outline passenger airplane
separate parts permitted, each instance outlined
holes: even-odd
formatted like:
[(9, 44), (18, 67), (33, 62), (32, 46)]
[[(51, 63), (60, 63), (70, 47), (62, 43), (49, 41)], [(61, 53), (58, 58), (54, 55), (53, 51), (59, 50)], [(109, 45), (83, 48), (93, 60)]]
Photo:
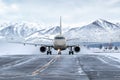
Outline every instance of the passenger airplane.
[[(26, 44), (38, 46), (42, 46), (40, 48), (40, 52), (44, 52), (42, 53), (47, 52), (47, 55), (50, 55), (48, 54), (52, 55), (51, 47), (52, 48), (53, 48), (58, 51), (58, 55), (61, 55), (61, 51), (63, 50), (67, 50), (65, 49), (69, 48), (69, 55), (73, 54), (72, 55), (74, 54), (74, 52), (79, 52), (80, 51), (80, 47), (77, 45), (68, 45), (65, 43), (69, 40), (65, 40), (67, 39), (62, 35), (62, 30), (61, 17), (60, 18), (60, 34), (54, 37), (53, 42), (53, 44), (51, 45), (40, 44), (30, 43), (21, 43), (25, 45)], [(70, 40), (72, 40), (71, 38)], [(73, 50), (74, 50), (75, 51), (73, 51)]]
[[(68, 45), (67, 46), (66, 41), (69, 41), (67, 40), (66, 39), (62, 34), (62, 30), (61, 17), (60, 18), (60, 34), (54, 37), (53, 41), (53, 45), (49, 46), (45, 45), (41, 46), (40, 49), (41, 52), (45, 52), (47, 50), (47, 55), (50, 54), (51, 55), (52, 54), (51, 49), (52, 48), (53, 48), (58, 51), (59, 56), (60, 55), (62, 50), (67, 50), (65, 49), (70, 48), (69, 55), (72, 54), (73, 55), (74, 54), (73, 49), (73, 47), (75, 52), (79, 52), (80, 51), (80, 47), (77, 45)], [(47, 48), (47, 46), (48, 47), (48, 51)]]

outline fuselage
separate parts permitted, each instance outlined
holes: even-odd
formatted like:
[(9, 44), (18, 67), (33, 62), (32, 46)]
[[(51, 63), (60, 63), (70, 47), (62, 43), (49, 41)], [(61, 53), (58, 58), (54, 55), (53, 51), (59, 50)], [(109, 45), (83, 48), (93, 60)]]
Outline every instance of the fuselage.
[(67, 48), (66, 44), (66, 40), (64, 36), (60, 35), (58, 35), (54, 37), (54, 43), (53, 41), (54, 45), (53, 46), (55, 50), (65, 50)]

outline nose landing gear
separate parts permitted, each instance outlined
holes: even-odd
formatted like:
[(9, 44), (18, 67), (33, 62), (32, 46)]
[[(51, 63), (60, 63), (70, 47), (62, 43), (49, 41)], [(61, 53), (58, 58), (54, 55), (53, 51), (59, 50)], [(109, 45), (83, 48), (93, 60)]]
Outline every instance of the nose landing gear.
[(62, 50), (58, 49), (58, 55), (61, 55), (61, 51)]

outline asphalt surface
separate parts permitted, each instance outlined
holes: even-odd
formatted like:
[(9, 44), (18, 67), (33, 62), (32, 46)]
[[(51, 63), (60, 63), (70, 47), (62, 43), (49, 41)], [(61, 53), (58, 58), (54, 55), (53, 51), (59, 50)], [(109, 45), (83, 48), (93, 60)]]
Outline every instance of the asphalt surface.
[(0, 59), (0, 80), (120, 80), (120, 63), (117, 61), (116, 61), (110, 57), (108, 57), (100, 55), (96, 55), (92, 54), (90, 55), (84, 54), (80, 54), (82, 55), (21, 55), (5, 56), (1, 56)]
[(115, 60), (113, 60), (115, 59), (109, 56), (108, 57), (100, 55), (84, 55), (80, 57), (79, 58), (79, 59), (81, 66), (84, 71), (88, 76), (90, 80), (120, 80), (120, 62), (119, 62)]

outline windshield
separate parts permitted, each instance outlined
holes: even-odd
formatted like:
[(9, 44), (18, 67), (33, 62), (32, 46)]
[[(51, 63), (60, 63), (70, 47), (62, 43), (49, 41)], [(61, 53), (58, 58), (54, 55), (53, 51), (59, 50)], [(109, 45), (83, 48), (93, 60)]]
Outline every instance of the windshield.
[(66, 39), (63, 37), (55, 37), (55, 39)]

